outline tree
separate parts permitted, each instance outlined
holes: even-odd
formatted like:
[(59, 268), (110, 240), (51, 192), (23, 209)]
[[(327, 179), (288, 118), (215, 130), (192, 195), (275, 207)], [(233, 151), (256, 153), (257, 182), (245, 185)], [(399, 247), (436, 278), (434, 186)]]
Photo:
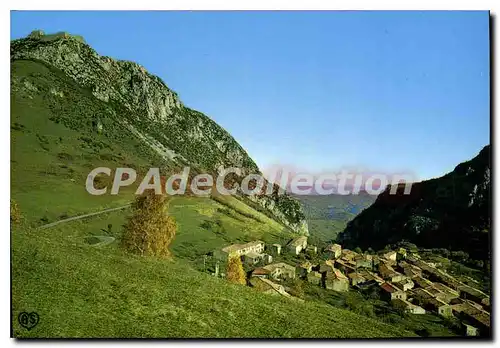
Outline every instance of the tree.
[(228, 261), (227, 276), (228, 281), (232, 282), (232, 283), (245, 285), (246, 281), (245, 272), (244, 272), (240, 257), (236, 256), (231, 256)]
[(305, 298), (305, 293), (302, 281), (298, 279), (294, 279), (290, 287), (289, 293), (293, 296), (303, 299)]
[(143, 256), (155, 256), (169, 258), (171, 254), (168, 248), (175, 237), (177, 227), (174, 218), (167, 214), (167, 207), (168, 199), (166, 195), (156, 195), (153, 190), (146, 190), (143, 195), (137, 197), (135, 201), (132, 205), (133, 213), (125, 225), (125, 231), (121, 242), (123, 247), (128, 251), (139, 254)]
[(452, 251), (451, 254), (451, 258), (459, 262), (466, 262), (469, 258), (469, 256), (467, 252), (461, 251)]

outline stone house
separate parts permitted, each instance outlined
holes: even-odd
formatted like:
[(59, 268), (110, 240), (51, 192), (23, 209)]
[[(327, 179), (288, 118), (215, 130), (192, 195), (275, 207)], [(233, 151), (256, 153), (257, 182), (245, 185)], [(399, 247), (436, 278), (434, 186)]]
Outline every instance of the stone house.
[(273, 261), (273, 259), (272, 255), (268, 254), (264, 254), (264, 262), (268, 263), (272, 263)]
[(393, 268), (389, 265), (386, 263), (383, 262), (379, 264), (378, 268), (378, 272), (383, 279), (387, 278), (394, 272), (395, 272)]
[(281, 296), (286, 298), (300, 302), (304, 302), (304, 300), (293, 296), (288, 293), (282, 285), (274, 283), (268, 279), (262, 278), (251, 278), (250, 285), (255, 288), (255, 289), (264, 293), (277, 296)]
[(399, 308), (405, 311), (406, 312), (414, 314), (424, 314), (426, 313), (425, 309), (421, 307), (411, 303), (409, 301), (401, 299), (396, 299), (392, 300), (393, 307)]
[(479, 304), (470, 300), (465, 299), (464, 301), (469, 305), (474, 307), (478, 309), (479, 310), (483, 310), (483, 307)]
[(382, 291), (382, 297), (390, 301), (397, 299), (407, 300), (407, 294), (401, 289), (388, 282), (384, 282), (380, 287)]
[(275, 255), (279, 255), (281, 254), (281, 250), (282, 246), (279, 244), (272, 244), (271, 249), (271, 253), (273, 253)]
[(292, 240), (288, 245), (288, 250), (296, 255), (297, 255), (301, 252), (307, 248), (307, 237), (305, 236), (301, 236)]
[(435, 297), (443, 301), (444, 302), (449, 303), (454, 299), (459, 297), (459, 293), (453, 289), (441, 283), (433, 283), (432, 285), (426, 288), (426, 290), (427, 290), (435, 295)]
[(458, 316), (461, 320), (466, 321), (479, 329), (481, 333), (486, 335), (490, 333), (491, 328), (491, 324), (490, 313), (480, 308), (475, 307), (471, 302), (465, 302), (460, 304), (452, 305), (451, 307), (454, 314)]
[(361, 268), (372, 269), (373, 264), (372, 261), (372, 255), (364, 254), (366, 255), (358, 255), (354, 257), (354, 261), (356, 266), (356, 268)]
[(352, 272), (348, 274), (347, 275), (347, 276), (349, 279), (351, 286), (355, 286), (359, 284), (365, 283), (367, 280), (367, 279), (363, 277), (360, 273), (356, 272)]
[(444, 317), (451, 317), (453, 314), (453, 310), (452, 306), (451, 306), (439, 299), (434, 297), (434, 295), (426, 289), (418, 288), (419, 289), (414, 289), (411, 293), (415, 300), (423, 307), (428, 310), (437, 312), (440, 315)]
[(398, 260), (402, 260), (406, 258), (407, 256), (407, 252), (405, 248), (400, 248), (397, 250), (396, 259)]
[(402, 281), (402, 280), (407, 277), (396, 271), (390, 266), (384, 263), (380, 263), (379, 266), (379, 273), (383, 279), (394, 283)]
[(421, 288), (416, 288), (409, 291), (408, 292), (409, 296), (413, 297), (419, 304), (422, 304), (425, 299), (433, 298), (433, 296), (430, 292), (425, 289)]
[(312, 284), (317, 285), (321, 285), (322, 280), (322, 276), (319, 272), (315, 271), (313, 271), (307, 274), (307, 281)]
[(433, 285), (433, 282), (429, 281), (428, 279), (424, 278), (421, 276), (415, 276), (417, 277), (413, 277), (412, 280), (414, 282), (415, 286), (422, 288), (427, 288)]
[(412, 278), (416, 276), (422, 276), (422, 270), (418, 267), (405, 261), (399, 261), (397, 269), (399, 270), (404, 274), (409, 277)]
[(317, 254), (318, 249), (317, 246), (312, 245), (308, 245), (306, 249), (306, 251), (312, 253)]
[(339, 270), (334, 268), (330, 271), (327, 271), (324, 275), (323, 281), (326, 289), (335, 290), (335, 291), (344, 292), (349, 290), (349, 279)]
[(292, 266), (282, 262), (278, 263), (276, 263), (264, 266), (262, 268), (269, 271), (270, 273), (270, 277), (276, 279), (295, 279), (296, 273), (296, 269)]
[(404, 278), (403, 280), (394, 283), (397, 287), (401, 288), (403, 291), (407, 291), (414, 288), (414, 283), (411, 279), (407, 278)]
[(471, 325), (465, 324), (467, 323), (462, 323), (463, 325), (463, 332), (465, 336), (478, 336), (479, 334), (479, 329)]
[(347, 263), (347, 266), (353, 268), (351, 269), (355, 269), (357, 268), (356, 266), (356, 262), (353, 260), (349, 260), (345, 263)]
[(403, 274), (411, 278), (418, 276), (421, 277), (422, 275), (422, 270), (416, 266), (410, 265), (407, 267), (403, 268)]
[(243, 262), (249, 265), (254, 265), (264, 260), (264, 254), (256, 253), (252, 251), (248, 253), (243, 255)]
[(226, 247), (221, 250), (226, 253), (229, 256), (242, 256), (247, 254), (251, 252), (253, 252), (257, 254), (261, 254), (264, 250), (265, 246), (265, 243), (261, 241), (257, 240), (258, 241), (253, 241), (248, 243), (242, 244), (234, 244)]
[(374, 287), (378, 287), (380, 285), (377, 281), (373, 280), (367, 280), (367, 281), (360, 283), (356, 284), (354, 287), (360, 290), (364, 290), (369, 289)]
[(269, 278), (271, 273), (270, 271), (265, 269), (261, 267), (258, 268), (254, 269), (251, 274), (251, 278), (252, 277)]
[(470, 286), (466, 285), (461, 285), (458, 289), (460, 297), (464, 299), (468, 299), (480, 304), (482, 304), (482, 301), (487, 298), (489, 299), (488, 295), (481, 291)]
[(422, 269), (422, 273), (425, 277), (434, 282), (440, 282), (454, 289), (459, 289), (463, 284), (458, 281), (453, 277), (445, 272), (432, 266), (431, 264), (421, 260), (419, 260), (413, 264), (417, 266)]
[(324, 274), (329, 271), (331, 271), (335, 268), (328, 260), (321, 263), (317, 266), (316, 265), (315, 270), (319, 272), (320, 274)]
[(481, 300), (481, 303), (485, 310), (490, 311), (491, 311), (490, 298), (491, 297), (486, 297)]
[(390, 261), (397, 261), (397, 252), (395, 251), (390, 251), (384, 254), (383, 255), (384, 258)]
[(453, 316), (452, 307), (444, 302), (436, 298), (428, 298), (423, 300), (424, 307), (434, 311), (438, 313), (440, 315), (444, 317), (451, 317)]
[(334, 261), (335, 268), (337, 268), (341, 270), (346, 273), (351, 273), (356, 271), (356, 269), (353, 265), (349, 264), (348, 263), (347, 261), (340, 259), (338, 259)]
[(375, 273), (367, 270), (361, 270), (357, 272), (362, 275), (367, 281), (371, 281), (372, 280), (380, 284), (384, 283), (385, 281)]
[(346, 261), (353, 260), (359, 254), (355, 252), (348, 249), (342, 249), (341, 254), (341, 258)]
[(438, 278), (437, 281), (447, 285), (448, 286), (453, 289), (458, 290), (462, 283), (457, 280), (453, 277), (449, 275), (442, 272)]
[(452, 299), (450, 302), (451, 305), (462, 304), (466, 301), (465, 300), (460, 298), (454, 298), (456, 299)]
[(264, 293), (274, 295), (280, 295), (286, 297), (290, 297), (291, 295), (286, 292), (284, 287), (269, 280), (270, 279), (255, 277), (257, 278), (251, 278), (250, 281), (251, 286), (255, 288), (257, 290)]
[(298, 265), (298, 269), (299, 275), (300, 277), (304, 277), (307, 276), (308, 273), (312, 271), (313, 265), (308, 261), (306, 261)]
[(403, 270), (403, 274), (409, 278), (413, 278), (419, 276), (419, 273), (418, 273), (414, 270), (410, 268), (406, 268)]
[(340, 244), (332, 244), (325, 248), (325, 251), (329, 253), (331, 256), (331, 258), (335, 259), (340, 257), (342, 253), (342, 248)]

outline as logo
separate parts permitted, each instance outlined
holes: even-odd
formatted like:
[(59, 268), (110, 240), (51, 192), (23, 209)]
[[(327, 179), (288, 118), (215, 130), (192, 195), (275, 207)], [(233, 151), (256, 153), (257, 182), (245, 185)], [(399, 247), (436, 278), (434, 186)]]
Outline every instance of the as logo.
[(35, 312), (28, 313), (26, 312), (21, 312), (18, 317), (18, 320), (20, 325), (28, 330), (30, 330), (36, 326), (37, 325), (39, 321), (39, 317), (37, 313)]

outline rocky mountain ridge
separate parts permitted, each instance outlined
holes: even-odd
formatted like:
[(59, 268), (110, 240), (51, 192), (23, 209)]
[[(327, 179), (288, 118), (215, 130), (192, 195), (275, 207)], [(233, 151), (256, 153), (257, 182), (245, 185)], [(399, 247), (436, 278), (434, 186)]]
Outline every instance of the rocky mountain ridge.
[[(215, 173), (222, 167), (237, 167), (242, 169), (242, 177), (250, 173), (261, 173), (255, 163), (229, 133), (204, 114), (184, 106), (176, 93), (169, 88), (160, 78), (151, 74), (143, 67), (136, 63), (114, 59), (100, 55), (86, 43), (82, 37), (63, 33), (47, 35), (40, 31), (35, 31), (28, 37), (11, 41), (11, 60), (33, 60), (55, 67), (91, 92), (95, 98), (111, 105), (116, 120), (126, 126), (128, 130), (143, 141), (166, 160), (181, 166), (186, 165), (194, 166), (197, 170)], [(277, 220), (297, 233), (308, 234), (308, 228), (299, 202), (285, 194), (281, 195), (254, 197), (253, 201), (265, 209)], [(100, 128), (99, 115), (95, 115), (96, 121)]]

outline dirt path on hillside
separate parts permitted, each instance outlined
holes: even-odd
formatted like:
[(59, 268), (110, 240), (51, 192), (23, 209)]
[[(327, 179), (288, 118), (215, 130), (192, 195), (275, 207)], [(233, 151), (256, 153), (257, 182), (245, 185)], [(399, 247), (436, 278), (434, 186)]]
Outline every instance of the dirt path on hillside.
[(102, 214), (115, 211), (121, 210), (130, 207), (130, 202), (129, 204), (119, 207), (107, 209), (100, 211), (92, 213), (76, 216), (61, 220), (37, 227), (40, 229), (44, 229), (48, 228), (53, 227), (59, 224), (77, 220)]

